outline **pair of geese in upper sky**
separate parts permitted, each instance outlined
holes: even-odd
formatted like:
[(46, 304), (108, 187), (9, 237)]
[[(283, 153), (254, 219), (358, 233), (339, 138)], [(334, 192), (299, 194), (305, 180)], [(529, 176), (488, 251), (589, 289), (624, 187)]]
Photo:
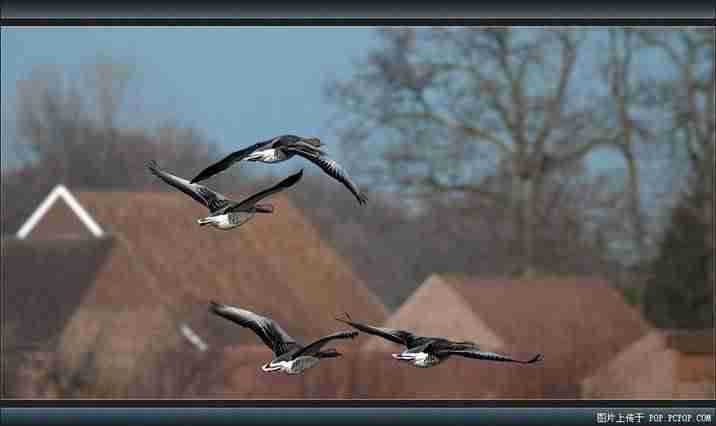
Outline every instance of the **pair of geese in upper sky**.
[(230, 200), (221, 194), (197, 183), (207, 179), (227, 169), (235, 163), (243, 160), (267, 163), (275, 163), (285, 161), (296, 155), (304, 158), (319, 166), (323, 171), (346, 186), (361, 204), (366, 204), (367, 198), (338, 163), (326, 157), (324, 152), (320, 148), (324, 144), (317, 138), (305, 138), (293, 135), (282, 135), (250, 146), (234, 152), (203, 170), (190, 181), (186, 180), (161, 169), (155, 161), (148, 162), (147, 166), (152, 173), (168, 184), (185, 193), (209, 209), (211, 215), (197, 221), (200, 226), (209, 225), (225, 231), (242, 225), (254, 217), (255, 213), (273, 213), (273, 206), (269, 204), (258, 204), (261, 200), (296, 184), (302, 177), (303, 169), (269, 188), (255, 194), (240, 202)]
[[(242, 160), (270, 163), (285, 161), (296, 155), (303, 157), (317, 165), (326, 173), (346, 186), (362, 205), (368, 200), (339, 164), (328, 158), (320, 148), (322, 144), (318, 138), (304, 138), (292, 135), (282, 135), (234, 152), (203, 170), (191, 182), (162, 170), (154, 160), (146, 164), (152, 173), (168, 184), (182, 191), (209, 209), (211, 215), (198, 221), (199, 226), (209, 225), (224, 230), (240, 226), (252, 218), (257, 213), (273, 213), (273, 205), (259, 203), (262, 199), (292, 186), (302, 178), (303, 169), (272, 186), (239, 202), (230, 199), (197, 183), (217, 174)], [(273, 359), (261, 367), (264, 372), (283, 372), (289, 374), (297, 374), (316, 365), (321, 359), (342, 356), (334, 349), (322, 349), (325, 344), (334, 339), (352, 339), (359, 334), (355, 331), (342, 331), (321, 338), (305, 346), (300, 344), (286, 333), (276, 322), (247, 310), (222, 304), (211, 302), (210, 309), (213, 313), (254, 331), (274, 353)], [(539, 354), (528, 360), (518, 360), (506, 355), (482, 351), (477, 344), (469, 341), (455, 342), (443, 338), (418, 336), (408, 331), (388, 328), (375, 327), (355, 322), (347, 314), (345, 319), (336, 319), (366, 333), (376, 335), (404, 346), (405, 350), (398, 354), (393, 354), (394, 359), (411, 362), (415, 366), (425, 368), (435, 366), (453, 355), (477, 359), (528, 364), (536, 362), (542, 358)]]

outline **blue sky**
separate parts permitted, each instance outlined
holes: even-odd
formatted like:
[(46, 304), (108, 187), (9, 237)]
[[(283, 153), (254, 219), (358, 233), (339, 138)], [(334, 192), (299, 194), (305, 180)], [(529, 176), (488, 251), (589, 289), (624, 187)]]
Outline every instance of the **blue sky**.
[[(380, 43), (376, 31), (368, 27), (59, 27), (51, 28), (3, 27), (1, 48), (2, 130), (3, 147), (12, 135), (16, 84), (38, 66), (53, 65), (68, 73), (77, 72), (81, 65), (93, 62), (99, 53), (117, 60), (135, 63), (141, 74), (138, 79), (142, 109), (130, 117), (137, 127), (153, 127), (164, 121), (173, 120), (196, 128), (211, 140), (219, 143), (225, 151), (282, 133), (318, 136), (328, 143), (328, 152), (336, 155), (338, 148), (329, 121), (336, 112), (324, 95), (323, 84), (334, 79), (347, 80), (353, 72), (352, 62)], [(582, 81), (588, 81), (593, 76), (583, 76)], [(587, 52), (587, 58), (597, 53)]]
[(219, 142), (226, 150), (284, 133), (320, 136), (329, 144), (329, 153), (336, 153), (338, 143), (329, 143), (334, 136), (328, 124), (335, 111), (325, 98), (323, 88), (325, 82), (335, 78), (347, 78), (351, 75), (353, 59), (361, 56), (379, 41), (373, 28), (243, 27), (152, 27), (148, 28), (118, 27), (57, 27), (53, 28), (3, 27), (1, 49), (3, 146), (10, 137), (17, 81), (27, 77), (32, 68), (44, 65), (55, 65), (70, 72), (94, 60), (99, 53), (116, 59), (136, 63), (140, 72), (143, 110), (134, 117), (150, 127), (164, 120), (174, 120), (196, 128), (213, 141)]
[[(99, 54), (138, 65), (141, 110), (131, 111), (134, 115), (127, 120), (134, 127), (154, 128), (168, 121), (194, 127), (225, 152), (283, 133), (317, 136), (327, 143), (327, 152), (341, 160), (339, 145), (329, 120), (337, 113), (334, 106), (325, 99), (324, 86), (328, 81), (349, 79), (354, 71), (352, 64), (380, 42), (377, 32), (371, 27), (96, 27), (2, 27), (0, 50), (2, 125), (2, 168), (13, 164), (6, 148), (13, 135), (14, 108), (17, 82), (28, 77), (33, 68), (48, 65), (55, 66), (72, 77), (84, 65), (94, 62)], [(603, 170), (624, 169), (623, 162), (611, 152), (600, 150), (590, 157), (590, 167)], [(636, 62), (642, 72), (659, 74), (665, 70), (663, 58), (647, 53)], [(660, 196), (651, 193), (663, 183), (643, 178), (644, 203), (651, 206)], [(591, 49), (579, 54), (588, 61), (597, 59), (602, 53), (598, 46), (592, 45)], [(293, 164), (261, 169), (258, 174), (280, 174)], [(583, 75), (577, 81), (586, 85), (597, 76)], [(308, 167), (308, 173), (321, 173), (316, 169)], [(594, 35), (599, 40), (605, 33)]]
[[(166, 121), (174, 121), (197, 129), (211, 140), (219, 143), (224, 152), (283, 133), (318, 136), (327, 143), (329, 154), (340, 157), (339, 144), (329, 122), (336, 112), (333, 105), (326, 100), (323, 88), (327, 81), (348, 79), (353, 73), (352, 61), (364, 57), (370, 49), (380, 44), (375, 28), (365, 27), (38, 27), (2, 27), (1, 63), (3, 168), (11, 157), (5, 154), (7, 143), (12, 136), (16, 84), (38, 66), (53, 65), (70, 75), (102, 54), (117, 60), (135, 63), (140, 73), (137, 80), (142, 110), (130, 111), (133, 115), (128, 121), (137, 127), (155, 127)], [(600, 168), (624, 167), (610, 152), (594, 152), (590, 165)], [(641, 72), (663, 68), (661, 57), (648, 55), (640, 57)], [(593, 46), (580, 54), (589, 62), (600, 56), (600, 48)], [(586, 84), (596, 76), (583, 75), (577, 80)], [(283, 172), (276, 166), (271, 172)]]

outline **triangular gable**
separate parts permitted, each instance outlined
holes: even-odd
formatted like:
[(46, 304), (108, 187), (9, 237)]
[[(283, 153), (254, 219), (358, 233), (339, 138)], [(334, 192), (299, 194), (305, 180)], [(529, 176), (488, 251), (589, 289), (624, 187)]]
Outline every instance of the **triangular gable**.
[[(484, 347), (494, 350), (503, 347), (504, 343), (496, 333), (485, 324), (463, 297), (437, 275), (432, 275), (417, 289), (385, 323), (385, 327), (409, 330), (419, 335), (444, 337), (453, 340), (472, 340)], [(369, 350), (389, 350), (394, 344), (378, 337), (370, 337), (363, 348)]]
[(674, 397), (675, 361), (677, 357), (676, 351), (667, 347), (667, 339), (660, 330), (653, 330), (648, 334), (630, 345), (602, 366), (592, 375), (584, 379), (581, 384), (581, 397), (595, 399), (609, 398), (616, 399), (670, 399)]
[(26, 238), (51, 209), (57, 200), (61, 198), (64, 201), (71, 211), (87, 229), (94, 236), (98, 238), (104, 235), (103, 230), (64, 185), (57, 185), (48, 195), (20, 228), (16, 235), (18, 239), (22, 239)]

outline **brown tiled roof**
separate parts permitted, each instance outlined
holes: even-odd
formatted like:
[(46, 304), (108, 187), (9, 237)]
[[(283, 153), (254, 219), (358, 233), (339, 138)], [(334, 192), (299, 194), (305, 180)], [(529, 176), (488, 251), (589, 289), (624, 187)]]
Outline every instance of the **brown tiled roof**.
[(368, 317), (383, 321), (386, 315), (384, 306), (351, 271), (347, 263), (338, 257), (320, 239), (317, 232), (285, 197), (278, 196), (271, 199), (276, 209), (273, 215), (260, 215), (241, 228), (228, 232), (196, 226), (196, 219), (206, 215), (205, 209), (182, 194), (171, 192), (151, 192), (133, 193), (76, 193), (80, 201), (108, 233), (122, 236), (132, 254), (138, 257), (146, 271), (156, 278), (155, 294), (162, 296), (162, 301), (198, 324), (202, 323), (225, 338), (234, 337), (233, 342), (246, 341), (245, 333), (234, 333), (234, 325), (205, 313), (208, 300), (243, 306), (274, 318), (296, 337), (308, 337), (332, 331), (335, 327), (334, 314), (343, 310), (364, 312)]
[[(494, 398), (523, 399), (538, 398), (576, 398), (579, 393), (579, 382), (574, 374), (564, 369), (574, 368), (575, 349), (568, 346), (561, 346), (557, 349), (547, 350), (547, 345), (523, 337), (518, 332), (508, 330), (506, 326), (510, 321), (523, 327), (521, 332), (526, 334), (532, 325), (541, 330), (545, 324), (535, 324), (537, 318), (528, 314), (524, 308), (511, 309), (510, 304), (499, 300), (501, 296), (492, 294), (494, 290), (479, 294), (456, 278), (433, 275), (387, 320), (386, 326), (411, 330), (421, 335), (442, 336), (458, 340), (473, 340), (487, 350), (501, 351), (524, 359), (538, 352), (545, 353), (546, 360), (537, 364), (528, 365), (506, 364), (452, 357), (444, 363), (429, 369), (420, 369), (393, 360), (389, 355), (403, 348), (372, 336), (362, 349), (352, 375), (351, 394), (363, 398)], [(491, 313), (485, 315), (484, 305)]]
[(624, 347), (645, 334), (648, 328), (636, 311), (624, 303), (621, 296), (605, 282), (593, 279), (521, 281), (448, 276), (431, 276), (386, 323), (392, 326), (412, 330), (422, 335), (434, 335), (475, 341), (487, 349), (502, 351), (517, 357), (526, 358), (538, 352), (544, 354), (544, 360), (538, 364), (520, 365), (471, 360), (454, 357), (431, 369), (418, 369), (391, 359), (387, 352), (400, 350), (399, 346), (369, 338), (355, 365), (350, 384), (350, 395), (366, 398), (579, 398), (581, 379), (592, 369), (609, 360)]
[[(701, 333), (677, 333), (656, 329), (630, 345), (584, 380), (582, 384), (582, 393), (585, 398), (626, 399), (671, 399), (688, 396), (679, 395), (680, 387), (685, 384), (679, 381), (687, 382), (692, 381), (697, 384), (708, 385), (708, 380), (702, 384), (704, 378), (711, 377), (710, 388), (703, 388), (689, 397), (695, 398), (714, 398), (713, 383), (713, 356), (703, 352), (682, 352), (672, 347), (671, 340), (675, 334), (682, 338), (687, 334), (692, 339), (701, 338), (713, 342), (711, 337), (705, 331)], [(703, 369), (697, 368), (685, 377), (679, 368), (707, 367)], [(688, 361), (696, 361), (696, 365), (690, 365)]]
[(2, 239), (0, 270), (0, 281), (3, 287), (2, 314), (3, 324), (14, 324), (16, 328), (13, 341), (5, 344), (22, 349), (48, 344), (57, 337), (93, 283), (98, 272), (104, 264), (115, 242), (110, 238), (70, 238), (50, 240), (20, 240), (13, 238)]
[(601, 399), (673, 399), (676, 351), (666, 348), (665, 336), (659, 331), (655, 330), (628, 346), (620, 353), (584, 380), (582, 384), (582, 393), (584, 398)]
[(604, 281), (596, 279), (539, 279), (531, 281), (521, 280), (480, 279), (461, 277), (445, 277), (446, 281), (452, 284), (472, 307), (474, 311), (506, 344), (505, 349), (513, 353), (527, 353), (538, 352), (544, 354), (544, 366), (559, 359), (562, 378), (580, 380), (613, 357), (621, 350), (647, 333), (649, 328), (636, 310), (627, 304), (617, 290)]
[[(209, 314), (206, 309), (209, 300), (238, 305), (276, 319), (296, 338), (307, 339), (334, 331), (338, 325), (333, 318), (338, 311), (359, 312), (371, 321), (381, 323), (387, 317), (384, 306), (351, 271), (347, 264), (320, 240), (317, 232), (283, 196), (271, 199), (276, 208), (273, 215), (261, 215), (237, 230), (226, 232), (196, 226), (196, 219), (206, 215), (205, 209), (182, 194), (171, 192), (87, 192), (74, 194), (112, 241), (111, 251), (99, 268), (95, 266), (91, 289), (87, 290), (64, 330), (60, 348), (70, 369), (86, 361), (84, 354), (91, 348), (97, 349), (96, 364), (102, 373), (124, 381), (111, 384), (119, 390), (147, 369), (147, 363), (159, 362), (162, 353), (187, 345), (178, 333), (180, 322), (186, 322), (214, 351), (227, 344), (255, 341), (256, 336), (223, 319)], [(72, 234), (77, 227), (59, 206), (65, 203), (57, 202), (29, 235), (29, 241), (51, 236)]]

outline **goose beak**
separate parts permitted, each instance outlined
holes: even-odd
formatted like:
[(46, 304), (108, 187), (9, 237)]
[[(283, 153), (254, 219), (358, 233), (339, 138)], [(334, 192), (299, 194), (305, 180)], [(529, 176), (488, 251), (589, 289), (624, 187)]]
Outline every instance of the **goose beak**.
[(414, 358), (415, 357), (407, 356), (405, 355), (401, 353), (402, 354), (392, 354), (393, 359), (405, 361), (408, 360), (413, 360)]
[(268, 364), (265, 364), (261, 367), (262, 371), (267, 372), (274, 372), (281, 369), (279, 368), (281, 367), (271, 367), (269, 362)]

